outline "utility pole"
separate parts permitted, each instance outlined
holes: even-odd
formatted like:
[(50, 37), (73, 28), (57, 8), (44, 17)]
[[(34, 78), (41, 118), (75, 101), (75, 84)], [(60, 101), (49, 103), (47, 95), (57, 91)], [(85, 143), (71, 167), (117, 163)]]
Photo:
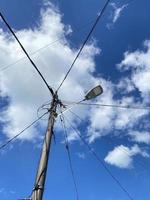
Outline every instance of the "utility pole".
[[(52, 94), (52, 99), (51, 106), (49, 111), (50, 111), (48, 122), (47, 132), (46, 132), (43, 144), (43, 146), (40, 159), (36, 177), (35, 181), (35, 185), (30, 199), (29, 197), (29, 200), (42, 200), (44, 189), (46, 176), (48, 163), (50, 149), (51, 141), (53, 133), (53, 129), (55, 121), (55, 119), (57, 116), (56, 109), (57, 111), (57, 105), (64, 106), (58, 98), (57, 92)], [(89, 91), (86, 95), (83, 101), (92, 99), (103, 93), (103, 90), (101, 86), (99, 85)]]
[(58, 101), (58, 97), (56, 93), (53, 96), (53, 98), (51, 104), (49, 117), (48, 121), (48, 125), (44, 140), (43, 145), (43, 146), (40, 159), (39, 164), (35, 181), (35, 185), (32, 193), (31, 200), (42, 200), (44, 189), (45, 182), (47, 170), (49, 156), (51, 141), (53, 133), (53, 129), (55, 121), (56, 115), (57, 115), (56, 112)]

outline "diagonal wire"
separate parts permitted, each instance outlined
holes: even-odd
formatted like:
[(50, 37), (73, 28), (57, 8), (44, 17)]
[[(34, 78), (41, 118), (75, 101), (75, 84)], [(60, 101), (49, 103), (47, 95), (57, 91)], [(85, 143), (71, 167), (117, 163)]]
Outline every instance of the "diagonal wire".
[(61, 83), (60, 84), (57, 90), (58, 91), (61, 87), (69, 74), (78, 58), (80, 55), (83, 49), (91, 36), (97, 25), (104, 13), (108, 5), (111, 0), (107, 0), (105, 4), (100, 13), (99, 13), (97, 18), (96, 19), (96, 20), (93, 25), (90, 31), (85, 39), (74, 60), (73, 61), (73, 62), (70, 67)]
[[(58, 42), (65, 37), (63, 36), (62, 36), (56, 40), (53, 41), (38, 49), (31, 53), (30, 52), (30, 56), (32, 56), (37, 53), (43, 50), (44, 49), (48, 48), (48, 47), (53, 45), (54, 44)], [(10, 67), (18, 63), (27, 57), (23, 57), (19, 59), (14, 62), (7, 65), (3, 66), (0, 68), (0, 72), (5, 70)], [(82, 25), (82, 27), (78, 27), (78, 28), (74, 30), (74, 33), (79, 32), (80, 32), (94, 21), (94, 19), (90, 19), (89, 22), (85, 23), (87, 24)], [(127, 2), (128, 3), (126, 4), (131, 3), (136, 0), (131, 0)]]
[[(41, 51), (53, 45), (58, 42), (62, 39), (64, 38), (64, 36), (60, 36), (60, 38), (57, 38), (59, 39), (53, 41), (38, 49), (31, 53), (30, 52), (30, 57), (31, 57)], [(26, 58), (27, 57), (23, 57), (19, 59), (14, 62), (7, 65), (5, 65), (1, 67), (0, 68), (0, 72), (1, 72), (14, 65), (20, 62)], [(93, 19), (91, 20), (85, 24), (83, 25), (81, 26), (83, 27), (79, 27), (73, 31), (75, 32), (73, 33), (78, 33), (82, 31), (84, 29), (95, 20)]]
[[(148, 173), (149, 172), (149, 168), (145, 165), (144, 164), (144, 163), (137, 159), (136, 158), (137, 163), (142, 167), (144, 168), (142, 169), (147, 169)], [(82, 122), (84, 122), (84, 119), (83, 119), (77, 114), (71, 110), (67, 110), (71, 113)], [(131, 156), (131, 154), (124, 148), (119, 147), (120, 151), (121, 151), (129, 156)], [(105, 138), (111, 145), (112, 143), (110, 140), (106, 139), (106, 136)]]
[(101, 107), (112, 107), (117, 108), (130, 109), (145, 110), (150, 110), (150, 107), (146, 107), (132, 106), (119, 105), (105, 104), (91, 103), (79, 103), (77, 104), (84, 105), (98, 106)]
[[(130, 200), (134, 200), (133, 198), (127, 190), (127, 189), (124, 188), (124, 187), (119, 180), (119, 178), (118, 180), (106, 165), (100, 157), (88, 143), (84, 138), (79, 132), (71, 123), (68, 119), (66, 119), (71, 128), (74, 130), (81, 140), (85, 146), (87, 146), (88, 149), (99, 163), (100, 163), (105, 170), (116, 183), (120, 188), (127, 196)], [(66, 116), (65, 118), (67, 118)]]
[(144, 107), (136, 106), (122, 105), (107, 104), (92, 103), (76, 102), (78, 103), (71, 102), (71, 104), (76, 105), (91, 106), (104, 107), (117, 108), (128, 109), (143, 110), (150, 110), (150, 107), (146, 107), (142, 106)]
[(38, 118), (30, 124), (17, 134), (13, 137), (0, 146), (0, 150), (1, 150), (7, 146), (15, 140), (23, 133), (32, 126), (39, 121), (42, 117), (48, 113), (47, 111), (46, 113), (45, 113)]
[[(48, 44), (44, 46), (29, 54), (30, 56), (30, 57), (36, 54), (44, 49), (48, 48), (49, 46), (59, 41), (61, 38), (57, 40), (55, 40), (55, 41)], [(0, 68), (0, 72), (1, 72), (16, 64), (20, 62), (26, 58), (27, 57), (23, 57), (19, 59), (14, 62), (7, 65), (3, 66)]]
[(65, 139), (65, 143), (68, 157), (70, 169), (72, 176), (73, 181), (76, 193), (76, 200), (79, 200), (79, 196), (78, 189), (75, 177), (75, 175), (72, 162), (70, 150), (68, 139), (68, 136), (66, 127), (63, 113), (61, 111), (60, 119), (62, 126), (64, 130)]
[(10, 26), (1, 12), (0, 11), (0, 15), (5, 24), (16, 40), (27, 57), (31, 63), (32, 65), (38, 73), (47, 87), (51, 94), (53, 95), (54, 93), (52, 89), (48, 84), (44, 77), (36, 65), (30, 57), (29, 55), (20, 41), (13, 30), (12, 30), (11, 26)]

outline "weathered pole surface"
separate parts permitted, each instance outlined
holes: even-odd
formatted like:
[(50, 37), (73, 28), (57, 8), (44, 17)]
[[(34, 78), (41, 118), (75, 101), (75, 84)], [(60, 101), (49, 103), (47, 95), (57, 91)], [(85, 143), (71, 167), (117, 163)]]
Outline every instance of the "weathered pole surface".
[(54, 94), (51, 105), (49, 118), (48, 121), (48, 125), (44, 140), (43, 145), (43, 146), (40, 159), (38, 168), (36, 178), (35, 185), (33, 190), (31, 199), (34, 200), (42, 200), (44, 189), (45, 182), (47, 170), (49, 155), (51, 143), (51, 141), (53, 133), (53, 129), (55, 121), (56, 115), (57, 103), (58, 99), (57, 94), (55, 96)]

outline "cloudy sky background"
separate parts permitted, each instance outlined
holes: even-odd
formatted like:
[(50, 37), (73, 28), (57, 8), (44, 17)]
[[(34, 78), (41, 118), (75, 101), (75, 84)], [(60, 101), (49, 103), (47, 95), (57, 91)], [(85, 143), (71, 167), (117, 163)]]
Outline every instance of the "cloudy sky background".
[[(86, 91), (97, 84), (101, 84), (104, 90), (103, 94), (94, 101), (101, 104), (126, 105), (137, 107), (148, 107), (150, 95), (150, 40), (149, 35), (150, 31), (146, 25), (149, 15), (145, 2), (135, 1), (111, 2), (102, 20), (98, 25), (96, 30), (80, 56), (73, 69), (59, 92), (60, 98), (66, 101), (76, 102), (82, 99)], [(99, 2), (95, 0), (92, 6), (90, 1), (73, 2), (51, 1), (33, 1), (27, 3), (15, 1), (11, 4), (5, 0), (0, 3), (1, 9), (14, 29), (18, 37), (51, 86), (56, 89), (60, 83), (77, 53), (97, 14), (103, 6), (104, 1)], [(102, 158), (106, 164), (114, 173), (135, 199), (142, 199), (146, 200), (148, 192), (147, 187), (149, 180), (147, 171), (150, 153), (149, 148), (150, 140), (149, 109), (126, 109), (86, 106), (75, 106), (72, 110), (84, 120), (82, 122), (69, 112), (65, 113), (80, 132), (84, 135), (95, 150)], [(7, 138), (11, 138), (37, 117), (37, 109), (44, 103), (50, 100), (50, 96), (44, 84), (25, 56), (12, 36), (0, 20), (0, 106), (1, 145)], [(25, 132), (16, 142), (0, 153), (1, 167), (0, 193), (4, 200), (11, 200), (27, 196), (30, 192), (34, 181), (35, 169), (37, 165), (43, 136), (47, 121), (41, 121), (38, 125)], [(102, 199), (128, 199), (101, 167), (92, 159), (73, 130), (68, 126), (69, 139), (71, 144), (74, 164), (80, 191), (81, 199), (97, 200), (101, 194)], [(63, 144), (63, 133), (59, 123), (56, 123), (56, 136), (57, 144), (52, 146), (52, 156), (50, 163), (47, 184), (52, 190), (46, 189), (45, 199), (52, 195), (52, 199), (60, 199), (59, 195), (65, 199), (74, 199), (74, 192)], [(87, 195), (88, 188), (94, 186)], [(61, 174), (62, 182), (58, 180)], [(25, 189), (22, 180), (26, 182)], [(141, 192), (136, 191), (139, 186)], [(55, 193), (60, 189), (60, 194)], [(110, 193), (106, 192), (109, 187)], [(135, 14), (132, 10), (137, 10)], [(59, 189), (62, 184), (63, 188)]]

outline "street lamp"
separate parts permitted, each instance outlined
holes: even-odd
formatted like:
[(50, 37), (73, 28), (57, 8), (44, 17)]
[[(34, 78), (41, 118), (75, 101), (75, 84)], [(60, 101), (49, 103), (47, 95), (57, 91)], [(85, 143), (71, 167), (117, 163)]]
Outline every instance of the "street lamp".
[(83, 100), (90, 100), (102, 94), (103, 92), (103, 88), (99, 85), (97, 86), (92, 89), (85, 95), (85, 99)]

